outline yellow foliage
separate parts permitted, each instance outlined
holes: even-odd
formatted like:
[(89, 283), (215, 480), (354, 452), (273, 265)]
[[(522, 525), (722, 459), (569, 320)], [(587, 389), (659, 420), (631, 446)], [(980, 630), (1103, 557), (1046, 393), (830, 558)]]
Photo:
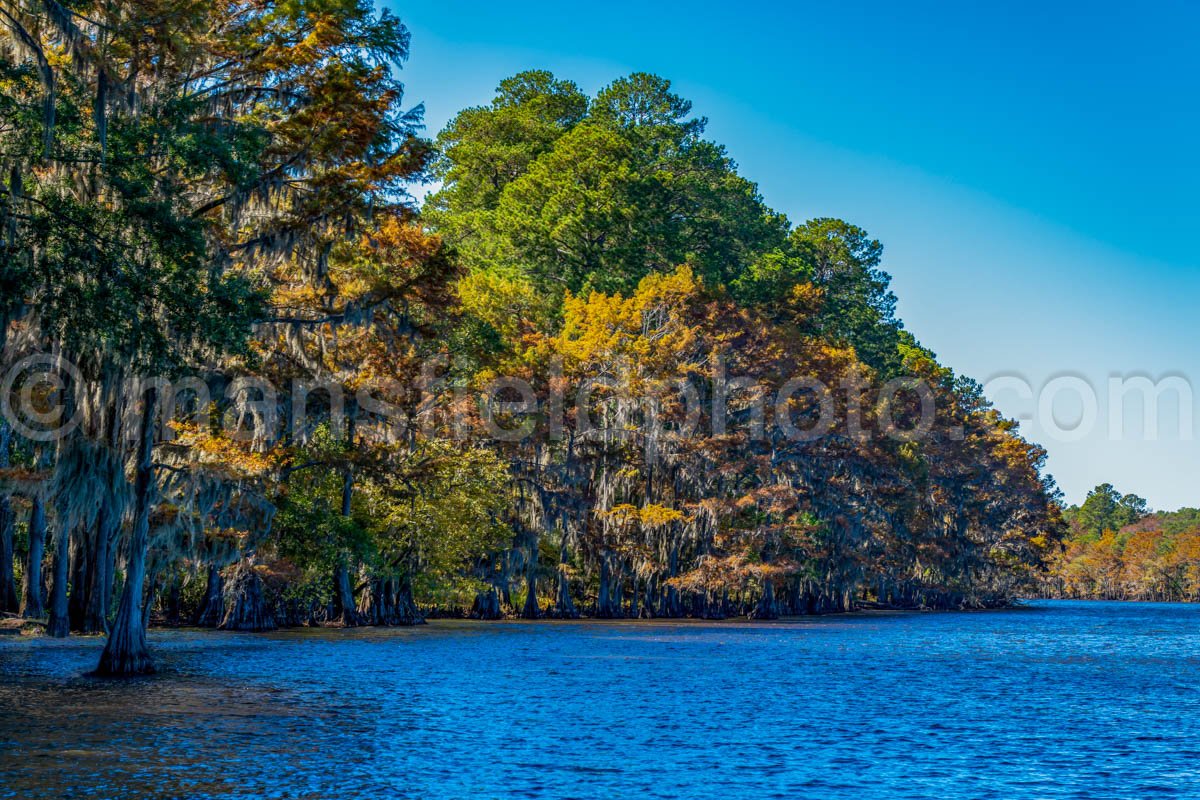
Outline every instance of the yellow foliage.
[(680, 374), (686, 370), (699, 336), (699, 330), (688, 317), (688, 304), (698, 296), (702, 285), (690, 268), (683, 266), (671, 273), (649, 275), (641, 281), (633, 296), (627, 298), (595, 292), (585, 297), (568, 294), (565, 300), (562, 332), (552, 340), (552, 346), (563, 359), (567, 371), (583, 370), (596, 374), (609, 374), (622, 370), (635, 374), (653, 373)]
[(497, 331), (506, 342), (518, 343), (528, 328), (545, 329), (549, 314), (546, 302), (528, 278), (489, 270), (479, 270), (471, 273), (458, 281), (457, 292), (464, 313), (485, 322)]
[(675, 509), (656, 504), (648, 504), (639, 508), (631, 504), (619, 504), (608, 510), (598, 513), (601, 517), (611, 519), (621, 524), (637, 524), (646, 529), (659, 527), (686, 520), (686, 515)]
[(176, 447), (186, 448), (195, 464), (218, 469), (236, 476), (247, 477), (263, 476), (279, 466), (283, 454), (276, 450), (262, 452), (254, 450), (251, 442), (240, 441), (208, 431), (192, 423), (176, 421), (171, 426), (177, 436), (173, 442)]

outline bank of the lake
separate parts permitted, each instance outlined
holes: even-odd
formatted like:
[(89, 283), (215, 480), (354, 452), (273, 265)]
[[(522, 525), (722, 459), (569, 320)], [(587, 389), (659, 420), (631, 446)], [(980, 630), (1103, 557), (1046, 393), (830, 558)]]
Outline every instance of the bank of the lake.
[(151, 634), (162, 672), (153, 678), (113, 682), (83, 677), (94, 666), (100, 640), (0, 639), (0, 796), (371, 798), (587, 797), (1134, 798), (1200, 796), (1200, 607), (1169, 604), (1040, 602), (1018, 609), (972, 613), (872, 613), (761, 623), (649, 622), (481, 623), (442, 621), (411, 629), (303, 630), (264, 635), (163, 631)]

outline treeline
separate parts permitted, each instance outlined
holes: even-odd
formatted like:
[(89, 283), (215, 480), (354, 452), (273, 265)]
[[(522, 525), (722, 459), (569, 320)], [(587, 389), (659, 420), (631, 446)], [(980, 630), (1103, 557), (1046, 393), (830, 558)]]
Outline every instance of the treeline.
[[(1022, 439), (972, 382), (943, 366), (898, 321), (880, 244), (856, 226), (828, 218), (795, 225), (771, 209), (666, 80), (644, 73), (617, 80), (593, 97), (543, 71), (503, 80), (491, 104), (462, 111), (433, 142), (420, 136), (420, 108), (406, 108), (396, 73), (409, 48), (405, 27), (370, 3), (53, 3), (19, 0), (0, 18), (0, 286), (0, 338), (8, 413), (0, 429), (0, 608), (45, 622), (47, 633), (107, 632), (100, 673), (131, 674), (153, 669), (144, 634), (150, 620), (252, 631), (297, 624), (413, 624), (429, 613), (538, 617), (754, 616), (841, 611), (859, 606), (978, 607), (1004, 603), (1034, 579), (1063, 522), (1042, 449)], [(440, 186), (418, 210), (406, 191), (431, 178)]]
[(1193, 602), (1200, 599), (1200, 509), (1183, 509), (1173, 512), (1148, 513), (1146, 501), (1132, 494), (1122, 495), (1110, 484), (1102, 484), (1091, 491), (1082, 506), (1068, 508), (1065, 515), (1071, 527), (1058, 552), (1049, 559), (1049, 574), (1044, 584), (1044, 593), (1050, 596), (1079, 599), (1089, 599)]

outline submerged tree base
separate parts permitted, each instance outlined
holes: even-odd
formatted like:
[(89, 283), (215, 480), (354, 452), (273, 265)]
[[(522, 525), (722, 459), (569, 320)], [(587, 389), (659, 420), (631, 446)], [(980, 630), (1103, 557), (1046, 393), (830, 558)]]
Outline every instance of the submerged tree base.
[(389, 578), (375, 578), (370, 583), (369, 591), (364, 594), (357, 616), (358, 624), (379, 627), (424, 625), (425, 621), (412, 596), (411, 587), (405, 582)]
[(143, 651), (136, 653), (122, 653), (114, 656), (106, 649), (96, 670), (90, 674), (100, 677), (134, 677), (155, 674), (157, 670), (148, 651)]
[(473, 619), (484, 620), (500, 620), (503, 615), (501, 609), (498, 591), (493, 587), (487, 591), (478, 593), (475, 598), (469, 617)]
[(229, 591), (231, 598), (229, 609), (219, 627), (224, 630), (248, 632), (265, 632), (275, 630), (277, 626), (274, 617), (267, 607), (261, 579), (253, 564), (246, 562), (239, 565), (230, 583)]

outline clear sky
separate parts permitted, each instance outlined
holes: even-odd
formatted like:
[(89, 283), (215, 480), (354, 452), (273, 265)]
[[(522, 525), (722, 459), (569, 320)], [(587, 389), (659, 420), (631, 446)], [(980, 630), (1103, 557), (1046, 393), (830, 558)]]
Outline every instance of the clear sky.
[[(948, 365), (985, 383), (998, 376), (1023, 376), (1037, 393), (1055, 376), (1077, 376), (1096, 388), (1098, 420), (1083, 437), (1057, 435), (1033, 402), (1006, 388), (992, 392), (993, 401), (1050, 451), (1050, 470), (1073, 503), (1104, 480), (1147, 498), (1155, 509), (1200, 505), (1200, 446), (1185, 432), (1175, 394), (1164, 395), (1158, 440), (1143, 435), (1139, 402), (1129, 402), (1124, 437), (1108, 433), (1110, 376), (1200, 379), (1200, 248), (1194, 236), (1200, 229), (1200, 4), (1167, 0), (1152, 4), (1108, 3), (743, 2), (425, 2), (409, 6), (386, 0), (413, 32), (411, 58), (403, 73), (410, 104), (424, 102), (431, 135), (462, 107), (489, 102), (499, 79), (527, 68), (546, 68), (591, 92), (633, 70), (666, 76), (709, 122), (708, 136), (724, 144), (770, 205), (797, 222), (815, 216), (841, 216), (881, 239), (905, 324)], [(1074, 429), (1085, 408), (1068, 386), (1053, 405), (1057, 428)]]

